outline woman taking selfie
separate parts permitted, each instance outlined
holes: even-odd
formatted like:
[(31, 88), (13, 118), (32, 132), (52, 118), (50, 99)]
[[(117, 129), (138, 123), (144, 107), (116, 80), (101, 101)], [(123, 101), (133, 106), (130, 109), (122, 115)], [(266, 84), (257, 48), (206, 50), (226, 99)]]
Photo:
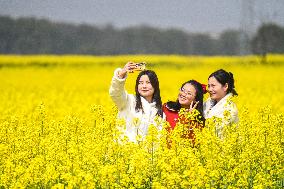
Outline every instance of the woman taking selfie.
[[(124, 132), (125, 136), (129, 137), (129, 141), (135, 142), (137, 135), (141, 136), (143, 139), (147, 134), (148, 128), (150, 124), (155, 124), (154, 120), (156, 116), (162, 117), (162, 104), (160, 95), (159, 82), (157, 76), (155, 72), (150, 70), (141, 70), (144, 68), (139, 68), (136, 63), (128, 62), (122, 69), (120, 68), (116, 69), (113, 76), (109, 92), (111, 97), (113, 101), (116, 105), (119, 111), (118, 116), (121, 119), (125, 120), (126, 124), (126, 128)], [(141, 71), (138, 76), (136, 80), (135, 91), (136, 95), (128, 94), (125, 89), (125, 85), (127, 74), (135, 71), (136, 70)]]

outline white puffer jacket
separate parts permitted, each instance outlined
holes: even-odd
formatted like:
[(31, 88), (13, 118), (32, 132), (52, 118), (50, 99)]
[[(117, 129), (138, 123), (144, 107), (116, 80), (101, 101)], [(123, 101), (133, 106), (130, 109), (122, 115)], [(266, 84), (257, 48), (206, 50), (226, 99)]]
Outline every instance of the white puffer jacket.
[(121, 68), (115, 69), (114, 75), (112, 79), (111, 84), (109, 91), (111, 97), (113, 101), (116, 105), (119, 111), (118, 116), (119, 119), (124, 119), (126, 122), (126, 128), (124, 133), (128, 137), (130, 141), (136, 142), (136, 136), (139, 135), (143, 138), (147, 135), (148, 128), (150, 124), (156, 125), (154, 120), (156, 116), (158, 111), (156, 107), (156, 102), (150, 103), (142, 97), (140, 96), (144, 113), (140, 110), (140, 111), (136, 112), (135, 108), (136, 102), (136, 98), (133, 94), (128, 94), (125, 89), (125, 85), (126, 77), (121, 79), (117, 76)]
[(217, 125), (216, 131), (217, 133), (216, 134), (220, 137), (222, 137), (222, 131), (224, 126), (234, 123), (237, 123), (238, 121), (238, 110), (235, 103), (231, 100), (232, 96), (231, 92), (224, 97), (217, 103), (215, 105), (215, 101), (209, 98), (203, 105), (204, 115), (205, 119), (213, 118), (214, 117), (221, 118), (222, 120), (222, 124)]

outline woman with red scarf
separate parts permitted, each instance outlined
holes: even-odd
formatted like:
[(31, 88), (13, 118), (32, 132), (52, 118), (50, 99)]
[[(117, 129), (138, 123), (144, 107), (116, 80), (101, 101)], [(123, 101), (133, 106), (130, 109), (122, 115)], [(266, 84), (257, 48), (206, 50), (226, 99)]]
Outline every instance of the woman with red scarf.
[[(201, 128), (204, 126), (203, 107), (203, 94), (206, 93), (206, 85), (203, 85), (193, 79), (182, 84), (180, 91), (178, 95), (178, 99), (175, 101), (170, 101), (164, 104), (163, 105), (163, 111), (166, 116), (166, 121), (168, 121), (170, 126), (168, 129), (169, 132), (175, 128), (178, 122), (184, 125), (186, 129), (185, 128), (182, 137), (188, 138), (194, 141), (194, 128)], [(194, 109), (196, 109), (198, 114), (194, 113)], [(192, 113), (192, 116), (188, 115)]]

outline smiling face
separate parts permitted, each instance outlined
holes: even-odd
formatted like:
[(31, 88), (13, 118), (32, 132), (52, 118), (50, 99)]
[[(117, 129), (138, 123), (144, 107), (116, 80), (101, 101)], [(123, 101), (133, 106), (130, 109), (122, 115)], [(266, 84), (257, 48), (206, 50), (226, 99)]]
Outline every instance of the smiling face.
[(211, 99), (212, 99), (218, 102), (224, 97), (226, 96), (228, 88), (228, 84), (223, 85), (219, 82), (217, 81), (215, 77), (210, 77), (208, 80), (208, 91), (210, 95)]
[(180, 90), (178, 97), (178, 100), (182, 107), (185, 108), (189, 108), (192, 101), (193, 103), (195, 100), (196, 95), (196, 91), (195, 87), (191, 84), (190, 83), (186, 83)]
[(148, 102), (152, 102), (154, 91), (154, 89), (150, 81), (148, 76), (146, 75), (142, 75), (139, 80), (138, 87), (138, 91), (141, 96), (145, 98)]

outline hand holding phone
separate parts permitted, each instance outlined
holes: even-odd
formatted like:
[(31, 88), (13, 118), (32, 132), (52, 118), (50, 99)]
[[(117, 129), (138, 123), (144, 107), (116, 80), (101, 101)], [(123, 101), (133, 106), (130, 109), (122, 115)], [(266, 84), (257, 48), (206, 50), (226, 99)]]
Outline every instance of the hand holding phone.
[(146, 63), (144, 62), (136, 63), (132, 62), (128, 62), (124, 67), (124, 68), (119, 71), (117, 76), (120, 78), (124, 78), (125, 77), (127, 73), (133, 73), (135, 71), (142, 71), (146, 69)]

